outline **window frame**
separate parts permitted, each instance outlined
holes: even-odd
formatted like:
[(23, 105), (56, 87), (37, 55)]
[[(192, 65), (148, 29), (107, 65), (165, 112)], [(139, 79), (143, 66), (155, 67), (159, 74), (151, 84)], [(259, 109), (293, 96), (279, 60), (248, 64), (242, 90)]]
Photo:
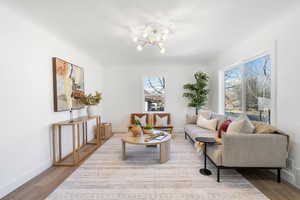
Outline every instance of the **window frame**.
[[(143, 113), (167, 113), (167, 80), (165, 75), (163, 74), (152, 74), (150, 75), (146, 75), (142, 76), (141, 83), (142, 81), (142, 88), (141, 86), (142, 94), (142, 104), (141, 108)], [(145, 100), (144, 84), (144, 80), (147, 78), (157, 78), (159, 77), (163, 77), (165, 80), (165, 90), (164, 101), (165, 99), (164, 111), (146, 111), (145, 102), (144, 104)]]
[[(238, 66), (238, 65), (242, 65), (254, 60), (268, 55), (270, 56), (271, 64), (271, 118), (270, 120), (272, 126), (277, 124), (277, 88), (277, 80), (276, 75), (277, 71), (276, 52), (276, 43), (275, 41), (274, 46), (271, 50), (267, 50), (261, 53), (246, 59), (243, 59), (233, 64), (227, 66), (220, 70), (218, 75), (219, 77), (219, 112), (223, 114), (225, 113), (225, 82), (224, 77), (225, 71), (232, 69)], [(246, 101), (246, 96), (244, 72), (244, 67), (241, 68), (242, 74), (242, 112), (246, 114), (246, 107), (245, 103)]]

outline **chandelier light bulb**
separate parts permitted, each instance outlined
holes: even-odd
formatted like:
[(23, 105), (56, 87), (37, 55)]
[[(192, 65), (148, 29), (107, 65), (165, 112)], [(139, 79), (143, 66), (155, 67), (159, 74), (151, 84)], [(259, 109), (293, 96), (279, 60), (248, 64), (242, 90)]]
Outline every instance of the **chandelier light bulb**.
[(143, 33), (143, 37), (145, 38), (149, 36), (148, 35), (145, 31), (145, 33)]
[(162, 38), (163, 42), (164, 41), (167, 39), (166, 35), (163, 35)]
[(134, 37), (133, 38), (133, 42), (136, 42), (134, 43), (138, 42), (138, 37), (136, 36)]
[(138, 51), (142, 51), (143, 49), (144, 48), (140, 45), (138, 45), (137, 48)]
[(166, 50), (164, 49), (166, 48), (161, 48), (160, 53), (163, 54), (164, 54)]

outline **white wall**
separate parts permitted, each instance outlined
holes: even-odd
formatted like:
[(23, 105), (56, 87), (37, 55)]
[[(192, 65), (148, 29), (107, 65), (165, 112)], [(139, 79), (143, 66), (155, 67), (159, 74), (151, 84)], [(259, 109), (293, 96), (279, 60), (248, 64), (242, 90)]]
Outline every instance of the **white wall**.
[(185, 114), (191, 110), (187, 108), (187, 101), (182, 97), (184, 84), (194, 81), (193, 75), (196, 71), (203, 70), (203, 67), (196, 66), (198, 67), (179, 66), (174, 63), (173, 65), (153, 66), (147, 66), (147, 65), (135, 67), (128, 67), (124, 68), (120, 67), (113, 67), (104, 69), (105, 78), (104, 76), (105, 87), (103, 93), (104, 100), (102, 105), (105, 113), (105, 120), (111, 121), (113, 125), (113, 130), (116, 132), (123, 132), (127, 130), (129, 123), (129, 119), (130, 113), (139, 112), (143, 112), (143, 77), (164, 76), (166, 79), (166, 112), (170, 112), (175, 130), (176, 131), (182, 131), (185, 120)]
[(276, 126), (285, 131), (291, 136), (291, 140), (290, 163), (292, 166), (290, 170), (285, 172), (285, 177), (291, 182), (298, 185), (300, 188), (300, 132), (299, 109), (300, 95), (299, 91), (300, 71), (300, 61), (299, 57), (300, 43), (300, 7), (296, 7), (287, 14), (251, 36), (246, 40), (220, 55), (210, 66), (210, 71), (213, 72), (212, 76), (213, 80), (212, 93), (213, 91), (211, 106), (214, 110), (218, 111), (218, 99), (220, 98), (218, 95), (218, 69), (223, 69), (224, 67), (244, 59), (252, 57), (266, 50), (272, 49), (276, 40), (277, 45), (276, 52), (277, 56), (275, 56), (277, 67), (277, 97), (277, 122)]
[(52, 57), (56, 56), (85, 68), (85, 87), (87, 91), (101, 90), (101, 69), (100, 65), (83, 52), (56, 37), (39, 26), (33, 23), (25, 17), (15, 13), (4, 6), (0, 5), (0, 73), (1, 109), (0, 122), (1, 126), (0, 153), (0, 198), (50, 166), (52, 161), (51, 154), (50, 125), (54, 122), (68, 119), (68, 112), (53, 113), (53, 104)]

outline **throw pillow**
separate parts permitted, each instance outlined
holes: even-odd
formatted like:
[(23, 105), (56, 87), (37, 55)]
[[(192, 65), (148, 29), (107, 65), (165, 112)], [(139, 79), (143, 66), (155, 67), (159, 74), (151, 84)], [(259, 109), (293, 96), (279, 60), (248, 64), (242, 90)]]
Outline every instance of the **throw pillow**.
[(199, 110), (199, 115), (201, 115), (206, 119), (211, 119), (212, 112), (208, 110), (201, 110), (200, 112)]
[(146, 119), (146, 115), (145, 115), (141, 117), (135, 116), (134, 117), (135, 120), (139, 120), (141, 124), (142, 127), (143, 125), (143, 127), (147, 125)]
[(225, 120), (220, 126), (220, 128), (218, 130), (218, 138), (222, 138), (223, 133), (227, 133), (226, 132), (229, 126), (232, 121), (230, 120)]
[(254, 123), (255, 129), (254, 133), (272, 133), (281, 132), (278, 129), (268, 124), (266, 124), (262, 122), (252, 121), (253, 125)]
[(241, 129), (241, 133), (253, 133), (255, 129), (255, 127), (248, 117), (247, 115), (243, 115), (239, 118), (245, 119), (245, 121), (242, 128)]
[(156, 118), (156, 122), (155, 126), (164, 126), (162, 127), (168, 126), (168, 116), (165, 116), (161, 117), (157, 115)]
[(196, 124), (197, 122), (197, 115), (188, 115), (187, 113), (186, 118), (186, 124)]
[(246, 115), (242, 115), (231, 123), (228, 128), (227, 131), (229, 134), (240, 133), (253, 133), (255, 128), (251, 121), (249, 119)]
[(217, 124), (217, 119), (213, 119), (209, 120), (204, 117), (203, 116), (199, 114), (198, 116), (197, 123), (197, 124), (199, 127), (211, 130), (214, 130), (215, 132)]
[(227, 134), (239, 134), (245, 122), (245, 119), (239, 118), (230, 123), (227, 129)]

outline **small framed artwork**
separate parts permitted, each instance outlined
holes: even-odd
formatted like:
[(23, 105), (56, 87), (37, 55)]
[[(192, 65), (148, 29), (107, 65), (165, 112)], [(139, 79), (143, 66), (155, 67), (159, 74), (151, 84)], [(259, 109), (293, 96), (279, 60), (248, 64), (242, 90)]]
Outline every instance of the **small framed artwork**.
[(54, 111), (57, 112), (73, 110), (79, 109), (84, 108), (73, 96), (84, 94), (84, 72), (83, 68), (79, 67), (76, 65), (70, 63), (59, 58), (53, 57), (53, 78), (54, 100)]

